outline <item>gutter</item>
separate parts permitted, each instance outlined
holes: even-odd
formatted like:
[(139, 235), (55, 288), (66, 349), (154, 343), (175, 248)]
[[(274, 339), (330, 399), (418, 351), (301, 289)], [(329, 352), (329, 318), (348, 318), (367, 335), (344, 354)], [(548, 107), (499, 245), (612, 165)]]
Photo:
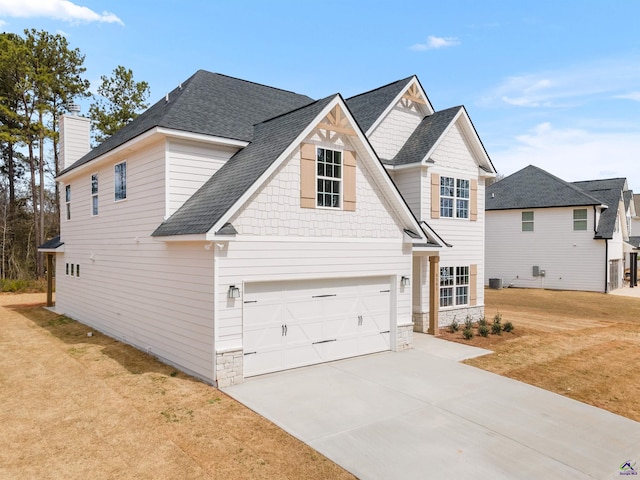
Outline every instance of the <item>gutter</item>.
[(608, 290), (608, 284), (607, 280), (608, 272), (608, 239), (605, 238), (605, 274), (604, 278), (605, 282), (604, 289), (604, 293), (609, 293)]

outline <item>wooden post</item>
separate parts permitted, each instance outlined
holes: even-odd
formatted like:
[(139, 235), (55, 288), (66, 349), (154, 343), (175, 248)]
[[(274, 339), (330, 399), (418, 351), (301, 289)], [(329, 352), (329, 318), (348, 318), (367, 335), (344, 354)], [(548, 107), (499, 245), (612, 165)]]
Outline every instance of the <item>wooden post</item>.
[(428, 333), (437, 336), (439, 333), (438, 321), (439, 301), (439, 256), (429, 256), (429, 262), (430, 266), (429, 271), (429, 326)]
[(46, 256), (47, 260), (47, 307), (53, 307), (53, 254), (47, 252)]

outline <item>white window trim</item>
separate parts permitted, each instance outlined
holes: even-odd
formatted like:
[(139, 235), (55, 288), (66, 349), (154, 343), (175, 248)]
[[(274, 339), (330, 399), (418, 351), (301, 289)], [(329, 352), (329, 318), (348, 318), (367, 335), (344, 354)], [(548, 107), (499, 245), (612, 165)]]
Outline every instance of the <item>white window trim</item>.
[[(128, 188), (127, 175), (128, 177), (127, 161), (125, 160), (120, 162), (119, 162), (114, 165), (114, 203), (118, 203), (126, 201), (128, 198)], [(123, 164), (125, 165), (125, 173), (124, 177), (125, 181), (125, 186), (124, 191), (125, 195), (124, 198), (118, 199), (116, 197), (116, 188), (117, 184), (116, 179), (116, 167)]]
[[(344, 150), (319, 146), (316, 146), (315, 173), (316, 197), (316, 209), (337, 210), (343, 210), (344, 186), (343, 182), (344, 178)], [(329, 150), (335, 152), (339, 152), (341, 156), (340, 170), (341, 174), (339, 178), (335, 177), (326, 177), (318, 175), (318, 149)], [(318, 205), (318, 199), (317, 197), (319, 193), (317, 188), (318, 180), (321, 180), (339, 181), (339, 205), (335, 207), (322, 205)]]
[[(445, 175), (440, 175), (439, 194), (440, 205), (438, 206), (440, 214), (440, 218), (447, 219), (470, 220), (471, 216), (471, 180), (469, 179), (462, 178)], [(442, 192), (442, 185), (443, 179), (453, 179), (453, 196), (443, 195)], [(442, 214), (442, 199), (452, 199), (452, 216), (447, 216)], [(468, 185), (467, 187), (468, 197), (462, 197), (458, 196), (458, 181), (466, 181)], [(458, 216), (458, 200), (467, 201), (467, 216)]]
[[(521, 211), (521, 232), (523, 233), (527, 233), (534, 232), (535, 230), (535, 212), (531, 210)], [(532, 213), (532, 219), (530, 220), (524, 220), (522, 214), (524, 214), (525, 213)], [(531, 230), (524, 230), (523, 227), (525, 223), (527, 224), (531, 224), (532, 228)]]
[[(471, 291), (471, 269), (470, 265), (446, 265), (440, 267), (443, 268), (454, 269), (452, 274), (453, 282), (451, 285), (439, 285), (438, 300), (439, 309), (449, 309), (458, 308), (470, 305)], [(443, 289), (451, 289), (452, 293), (452, 305), (441, 306), (442, 292)], [(457, 284), (457, 268), (467, 268), (467, 275), (466, 273), (467, 283)], [(466, 302), (464, 303), (457, 303), (457, 287), (467, 287)]]
[[(90, 182), (91, 202), (90, 206), (91, 210), (91, 216), (94, 217), (98, 216), (100, 211), (99, 206), (99, 191), (100, 187), (99, 184), (100, 180), (99, 173), (97, 172), (90, 176)], [(96, 189), (96, 193), (93, 192), (93, 178), (96, 177), (97, 188)], [(94, 197), (98, 203), (97, 204), (97, 213), (94, 213)]]
[[(583, 232), (588, 230), (588, 211), (585, 207), (585, 209), (573, 209), (572, 217), (573, 223), (573, 231), (578, 232)], [(585, 218), (583, 219), (577, 219), (576, 220), (575, 215), (577, 211), (584, 211), (585, 213)], [(576, 226), (576, 222), (579, 222), (584, 223), (585, 227), (584, 229), (577, 229)]]
[(71, 219), (71, 197), (72, 193), (70, 184), (66, 185), (65, 186), (65, 221), (70, 221)]

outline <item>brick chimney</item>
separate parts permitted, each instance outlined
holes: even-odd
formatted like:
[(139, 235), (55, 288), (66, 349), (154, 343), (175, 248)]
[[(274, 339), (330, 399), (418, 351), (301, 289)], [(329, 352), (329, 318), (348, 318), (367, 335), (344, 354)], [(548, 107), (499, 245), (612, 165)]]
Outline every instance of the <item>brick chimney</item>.
[(60, 147), (60, 170), (64, 170), (86, 154), (91, 150), (90, 141), (90, 119), (71, 114), (64, 114), (59, 119)]

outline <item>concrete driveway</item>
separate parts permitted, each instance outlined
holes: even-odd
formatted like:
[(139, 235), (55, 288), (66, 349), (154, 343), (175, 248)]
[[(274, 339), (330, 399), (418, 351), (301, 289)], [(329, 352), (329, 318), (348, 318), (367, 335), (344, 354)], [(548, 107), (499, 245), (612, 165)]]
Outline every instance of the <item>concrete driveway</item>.
[(416, 333), (414, 350), (396, 353), (388, 352), (252, 378), (242, 384), (223, 390), (230, 395), (300, 439), (362, 479), (442, 479), (451, 478), (496, 479), (537, 479), (622, 478), (621, 465), (628, 461), (640, 471), (640, 423), (546, 391), (462, 364), (458, 360), (487, 352)]

